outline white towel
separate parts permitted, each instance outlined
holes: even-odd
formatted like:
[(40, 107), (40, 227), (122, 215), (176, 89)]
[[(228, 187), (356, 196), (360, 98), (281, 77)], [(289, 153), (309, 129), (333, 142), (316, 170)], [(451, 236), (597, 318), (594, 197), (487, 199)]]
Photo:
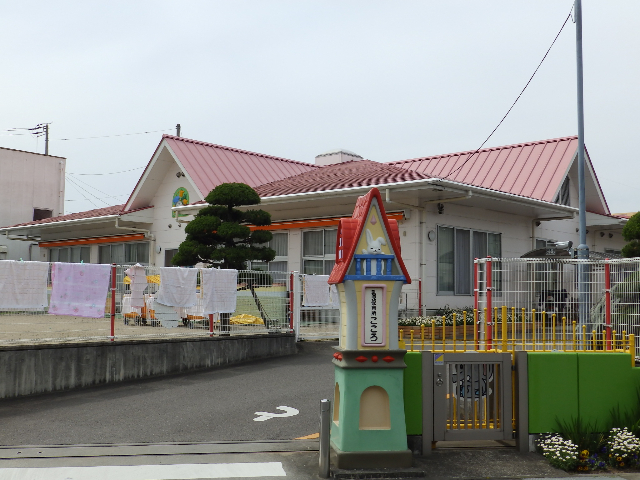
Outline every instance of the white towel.
[(340, 298), (339, 293), (335, 284), (331, 284), (333, 285), (330, 285), (330, 306), (334, 309), (340, 309)]
[(229, 269), (218, 269), (210, 268), (201, 270), (201, 288), (203, 291), (203, 313), (206, 315), (216, 313), (232, 313), (236, 311), (237, 289), (237, 270)]
[(176, 307), (193, 307), (197, 302), (196, 292), (197, 284), (197, 274), (198, 270), (193, 268), (167, 267), (162, 267), (160, 270), (160, 288), (156, 297), (156, 302), (164, 305)]
[(329, 275), (304, 275), (304, 306), (325, 306), (329, 305), (329, 295), (330, 291), (328, 283)]
[(45, 262), (2, 260), (0, 264), (0, 309), (4, 310), (27, 309), (43, 310), (48, 306), (47, 293), (47, 280), (49, 268), (49, 264)]
[(130, 286), (131, 297), (130, 306), (133, 307), (141, 307), (145, 306), (144, 297), (144, 291), (147, 287), (148, 283), (147, 282), (145, 268), (138, 263), (126, 270), (124, 274), (128, 275), (131, 281)]

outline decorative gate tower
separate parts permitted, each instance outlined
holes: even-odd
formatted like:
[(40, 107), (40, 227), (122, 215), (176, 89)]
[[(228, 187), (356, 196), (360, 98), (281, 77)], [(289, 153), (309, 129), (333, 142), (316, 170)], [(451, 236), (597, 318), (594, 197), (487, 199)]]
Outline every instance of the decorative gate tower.
[(407, 443), (403, 396), (403, 375), (405, 350), (400, 350), (398, 344), (398, 304), (402, 285), (411, 281), (400, 255), (400, 239), (397, 221), (387, 219), (379, 191), (374, 187), (366, 196), (359, 197), (352, 217), (340, 219), (337, 237), (336, 262), (329, 279), (329, 284), (336, 284), (341, 302), (340, 342), (334, 354), (335, 378), (333, 421), (331, 428), (331, 444), (337, 456), (337, 468), (396, 467), (411, 467), (412, 456)]

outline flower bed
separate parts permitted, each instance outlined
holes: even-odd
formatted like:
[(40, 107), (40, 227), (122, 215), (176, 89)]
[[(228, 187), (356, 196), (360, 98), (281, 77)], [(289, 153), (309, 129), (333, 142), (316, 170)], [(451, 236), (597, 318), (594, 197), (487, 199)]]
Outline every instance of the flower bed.
[(554, 467), (568, 471), (576, 470), (582, 472), (593, 471), (597, 470), (639, 468), (640, 440), (625, 427), (621, 428), (612, 428), (608, 434), (598, 434), (590, 433), (582, 436), (580, 443), (585, 444), (580, 447), (573, 441), (560, 434), (547, 434), (540, 437), (537, 443), (538, 451), (544, 455)]

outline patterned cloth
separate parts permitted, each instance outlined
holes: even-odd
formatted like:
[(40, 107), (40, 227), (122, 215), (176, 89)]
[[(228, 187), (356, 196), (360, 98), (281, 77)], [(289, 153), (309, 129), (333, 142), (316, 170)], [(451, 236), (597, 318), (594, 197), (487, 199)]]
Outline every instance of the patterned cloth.
[(111, 269), (111, 265), (103, 264), (65, 263), (54, 263), (52, 267), (52, 291), (49, 310), (49, 314), (100, 318), (104, 317), (106, 300), (108, 293)]
[(5, 310), (20, 310), (25, 309), (44, 310), (48, 303), (47, 294), (48, 263), (44, 262), (3, 260), (0, 264), (0, 309)]
[(217, 269), (211, 268), (201, 270), (202, 283), (201, 288), (203, 292), (203, 312), (205, 315), (215, 313), (232, 313), (236, 311), (237, 295), (237, 270), (231, 269)]

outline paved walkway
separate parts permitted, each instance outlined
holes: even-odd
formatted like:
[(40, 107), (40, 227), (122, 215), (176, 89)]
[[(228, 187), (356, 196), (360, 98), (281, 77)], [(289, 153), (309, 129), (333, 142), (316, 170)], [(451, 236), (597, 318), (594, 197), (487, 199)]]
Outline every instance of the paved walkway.
[[(137, 444), (57, 446), (0, 447), (0, 480), (179, 480), (193, 479), (204, 480), (220, 478), (251, 478), (256, 479), (285, 477), (298, 480), (318, 480), (318, 443), (315, 439), (293, 441)], [(539, 454), (519, 454), (514, 448), (497, 447), (493, 448), (440, 448), (427, 457), (414, 457), (414, 467), (401, 471), (347, 471), (331, 470), (335, 478), (411, 478), (468, 480), (481, 478), (488, 479), (564, 479), (568, 477), (582, 477), (594, 480), (616, 479), (640, 480), (640, 473), (625, 473), (601, 475), (576, 475), (553, 469)]]

